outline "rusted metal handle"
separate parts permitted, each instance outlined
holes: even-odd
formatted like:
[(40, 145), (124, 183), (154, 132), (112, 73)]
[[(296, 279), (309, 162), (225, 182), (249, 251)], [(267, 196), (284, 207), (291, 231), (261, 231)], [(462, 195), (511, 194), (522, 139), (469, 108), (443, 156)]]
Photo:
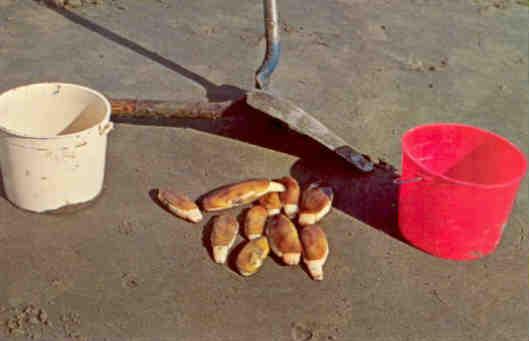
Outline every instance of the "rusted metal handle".
[(256, 80), (256, 88), (264, 90), (267, 89), (270, 82), (270, 77), (277, 66), (279, 62), (280, 52), (279, 27), (277, 5), (276, 0), (263, 0), (266, 46), (266, 53), (263, 61), (256, 73), (255, 82)]
[(123, 118), (127, 117), (138, 118), (178, 118), (215, 119), (223, 117), (226, 109), (232, 105), (234, 101), (229, 101), (213, 103), (207, 102), (184, 103), (169, 101), (139, 100), (134, 99), (110, 99), (112, 110), (112, 116), (116, 118)]

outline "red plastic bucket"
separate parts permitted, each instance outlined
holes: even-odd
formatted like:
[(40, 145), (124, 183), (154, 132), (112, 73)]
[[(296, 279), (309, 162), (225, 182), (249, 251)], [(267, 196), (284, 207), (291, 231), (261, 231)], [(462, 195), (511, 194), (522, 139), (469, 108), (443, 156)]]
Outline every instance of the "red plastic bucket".
[(527, 159), (518, 148), (506, 139), (491, 132), (470, 126), (458, 124), (430, 124), (416, 127), (406, 132), (402, 140), (402, 176), (400, 180), (398, 213), (400, 232), (407, 241), (423, 251), (442, 258), (464, 260), (480, 258), (494, 251), (498, 244), (512, 208), (520, 183), (526, 172), (527, 166)]

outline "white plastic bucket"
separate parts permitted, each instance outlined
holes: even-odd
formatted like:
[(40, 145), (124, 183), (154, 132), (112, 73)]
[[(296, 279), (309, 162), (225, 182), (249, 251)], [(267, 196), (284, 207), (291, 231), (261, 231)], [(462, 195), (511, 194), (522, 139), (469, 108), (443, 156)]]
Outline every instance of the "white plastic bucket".
[(111, 106), (107, 99), (101, 94), (91, 89), (77, 85), (61, 83), (42, 83), (23, 86), (12, 89), (0, 95), (0, 164), (5, 192), (8, 200), (18, 207), (35, 212), (43, 212), (89, 201), (98, 196), (103, 185), (106, 153), (107, 135), (114, 125), (110, 122)]

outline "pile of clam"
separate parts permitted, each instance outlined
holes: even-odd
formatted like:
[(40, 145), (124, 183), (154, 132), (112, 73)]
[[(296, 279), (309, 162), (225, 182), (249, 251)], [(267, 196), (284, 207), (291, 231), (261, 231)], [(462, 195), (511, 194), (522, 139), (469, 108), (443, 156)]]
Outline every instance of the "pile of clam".
[[(236, 257), (236, 268), (242, 276), (250, 276), (258, 271), (269, 254), (270, 250), (287, 265), (298, 265), (302, 259), (314, 280), (323, 280), (323, 268), (329, 253), (328, 241), (324, 232), (317, 224), (331, 209), (333, 197), (332, 189), (315, 184), (310, 185), (301, 194), (299, 185), (293, 177), (285, 177), (274, 181), (266, 179), (249, 180), (223, 187), (206, 195), (201, 202), (202, 209), (206, 212), (226, 210), (238, 206), (253, 203), (251, 207), (245, 212), (243, 234), (247, 239)], [(225, 263), (239, 231), (239, 223), (232, 214), (223, 213), (214, 217), (210, 239), (214, 261), (221, 264)], [(203, 217), (200, 208), (185, 195), (178, 195), (166, 190), (158, 190), (158, 198), (161, 203), (177, 216), (195, 223), (200, 222)]]

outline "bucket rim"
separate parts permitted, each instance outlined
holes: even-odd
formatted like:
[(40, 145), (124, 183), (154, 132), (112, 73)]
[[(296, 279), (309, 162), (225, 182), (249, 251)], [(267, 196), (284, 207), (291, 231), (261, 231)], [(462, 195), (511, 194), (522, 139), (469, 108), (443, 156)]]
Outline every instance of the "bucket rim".
[(105, 114), (104, 118), (94, 125), (82, 130), (72, 133), (61, 135), (51, 135), (47, 136), (43, 135), (32, 135), (26, 134), (7, 128), (0, 124), (0, 131), (1, 131), (11, 136), (23, 139), (44, 140), (53, 140), (66, 139), (83, 134), (97, 127), (110, 121), (111, 113), (111, 105), (108, 99), (103, 94), (98, 91), (88, 87), (74, 83), (56, 82), (39, 82), (37, 83), (30, 83), (14, 87), (0, 93), (0, 98), (9, 93), (17, 90), (23, 88), (38, 86), (61, 85), (61, 86), (77, 88), (91, 93), (100, 99), (103, 103), (105, 107)]
[[(402, 143), (402, 153), (407, 155), (417, 166), (427, 173), (451, 183), (468, 186), (487, 189), (507, 187), (519, 182), (525, 177), (527, 170), (527, 164), (528, 162), (527, 157), (518, 146), (506, 138), (498, 134), (486, 129), (472, 125), (460, 123), (440, 122), (434, 122), (436, 123), (421, 124), (407, 130), (403, 135), (401, 139)], [(469, 128), (493, 137), (505, 143), (516, 151), (520, 156), (523, 162), (521, 174), (508, 181), (492, 184), (482, 184), (466, 181), (458, 180), (444, 175), (427, 167), (419, 160), (410, 153), (405, 142), (406, 138), (418, 130), (434, 127), (438, 127), (441, 126), (450, 127)]]

